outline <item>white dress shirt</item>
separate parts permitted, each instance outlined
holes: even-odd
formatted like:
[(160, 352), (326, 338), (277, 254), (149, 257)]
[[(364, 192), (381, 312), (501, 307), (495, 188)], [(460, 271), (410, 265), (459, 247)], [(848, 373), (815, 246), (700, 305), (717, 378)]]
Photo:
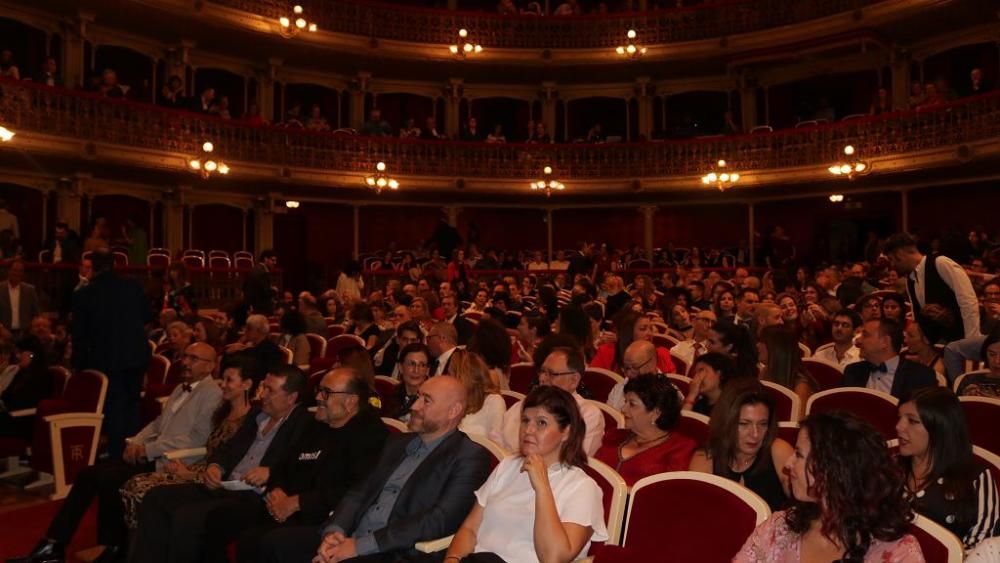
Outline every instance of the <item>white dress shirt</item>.
[(487, 437), (494, 435), (501, 430), (506, 407), (506, 403), (501, 395), (496, 393), (492, 393), (486, 396), (482, 409), (474, 413), (467, 414), (460, 423), (459, 430), (467, 434), (476, 435)]
[(434, 371), (431, 375), (431, 377), (443, 375), (449, 360), (451, 356), (458, 347), (454, 347), (442, 353), (439, 357), (435, 358), (436, 363), (436, 367)]
[(870, 372), (866, 387), (875, 390), (890, 394), (892, 390), (895, 374), (900, 362), (900, 357), (897, 355), (885, 362), (887, 372), (883, 373), (876, 369)]
[[(935, 263), (938, 273), (942, 279), (952, 290), (960, 307), (965, 338), (971, 338), (981, 336), (980, 329), (979, 302), (968, 275), (961, 266), (951, 259), (944, 256), (937, 256)], [(922, 307), (926, 305), (925, 291), (926, 287), (926, 281), (925, 270), (928, 257), (924, 256), (909, 277), (914, 281), (915, 295), (909, 297), (917, 300)]]
[(8, 287), (11, 312), (11, 325), (9, 328), (12, 330), (18, 330), (22, 328), (20, 325), (20, 295), (21, 283), (14, 286), (8, 283)]
[[(588, 456), (594, 455), (602, 443), (605, 426), (604, 417), (600, 409), (574, 391), (573, 396), (577, 403), (585, 423), (586, 429), (583, 445)], [(499, 443), (509, 452), (520, 452), (519, 432), (523, 402), (523, 400), (514, 405), (505, 413), (500, 433), (491, 435), (491, 439)]]
[(698, 342), (692, 339), (689, 339), (674, 345), (670, 350), (671, 354), (683, 360), (688, 367), (688, 370), (692, 368), (696, 355), (704, 354), (707, 350), (705, 342)]
[(812, 356), (816, 359), (824, 360), (830, 363), (836, 364), (843, 368), (852, 363), (861, 361), (860, 352), (859, 348), (852, 344), (850, 348), (847, 350), (842, 358), (838, 358), (834, 344), (820, 346)]

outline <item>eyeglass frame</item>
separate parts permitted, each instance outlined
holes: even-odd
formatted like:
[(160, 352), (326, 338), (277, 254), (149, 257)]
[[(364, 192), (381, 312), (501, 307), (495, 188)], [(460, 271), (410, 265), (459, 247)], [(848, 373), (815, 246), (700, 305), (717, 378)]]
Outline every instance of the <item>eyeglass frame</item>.
[(329, 399), (329, 395), (340, 394), (356, 395), (356, 393), (348, 391), (342, 391), (331, 389), (321, 385), (318, 385), (316, 389), (317, 395), (321, 395), (324, 401), (325, 400)]
[(637, 366), (629, 366), (623, 363), (622, 368), (623, 373), (627, 373), (636, 372), (636, 373), (651, 362), (657, 359), (654, 354), (645, 361)]

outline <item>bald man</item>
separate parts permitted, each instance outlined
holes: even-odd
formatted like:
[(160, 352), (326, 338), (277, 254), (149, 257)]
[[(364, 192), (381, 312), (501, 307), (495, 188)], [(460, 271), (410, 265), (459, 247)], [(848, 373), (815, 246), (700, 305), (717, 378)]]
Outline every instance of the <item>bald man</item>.
[(331, 518), (321, 527), (292, 527), (270, 534), (270, 541), (262, 549), (262, 561), (296, 563), (304, 561), (335, 562), (356, 557), (361, 561), (392, 561), (393, 555), (405, 555), (412, 550), (415, 543), (454, 534), (475, 502), (474, 491), (484, 483), (490, 472), (490, 454), (457, 429), (465, 414), (467, 401), (465, 388), (457, 378), (438, 377), (427, 380), (420, 388), (420, 395), (411, 408), (410, 432), (391, 435), (387, 440), (380, 459), (360, 486), (353, 487), (336, 507)]
[(626, 380), (616, 384), (609, 393), (607, 404), (620, 411), (625, 404), (624, 393), (624, 387), (628, 380), (644, 374), (658, 374), (657, 363), (657, 354), (655, 345), (651, 341), (643, 340), (636, 340), (626, 348), (623, 358), (622, 374)]
[[(135, 474), (164, 470), (163, 454), (170, 451), (205, 446), (212, 429), (212, 415), (221, 400), (222, 390), (210, 379), (217, 361), (215, 349), (206, 343), (194, 343), (186, 348), (181, 360), (183, 367), (183, 383), (175, 388), (164, 405), (160, 416), (127, 441), (122, 460), (87, 467), (79, 473), (67, 499), (50, 525), (45, 537), (28, 556), (9, 560), (27, 562), (63, 560), (65, 548), (71, 539), (94, 497), (98, 497), (98, 543), (104, 545), (106, 553), (101, 558), (111, 561), (124, 556), (127, 535), (119, 490)], [(195, 457), (181, 460), (187, 463), (197, 461)]]

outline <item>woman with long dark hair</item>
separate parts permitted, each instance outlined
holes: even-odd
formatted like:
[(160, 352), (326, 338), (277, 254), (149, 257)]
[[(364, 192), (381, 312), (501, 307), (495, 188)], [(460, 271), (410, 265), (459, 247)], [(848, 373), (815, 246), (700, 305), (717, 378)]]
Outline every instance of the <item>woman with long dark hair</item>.
[(560, 308), (558, 315), (558, 333), (570, 337), (576, 342), (575, 346), (584, 352), (585, 358), (589, 360), (594, 357), (593, 335), (589, 316), (581, 305), (572, 303)]
[(764, 365), (761, 375), (761, 379), (778, 384), (795, 393), (800, 399), (801, 416), (805, 414), (805, 406), (810, 396), (819, 390), (818, 384), (802, 365), (800, 351), (795, 334), (783, 325), (772, 325), (762, 329), (757, 344), (758, 360)]
[(733, 358), (736, 364), (736, 376), (746, 376), (755, 378), (759, 376), (757, 351), (751, 340), (749, 332), (744, 326), (734, 323), (730, 320), (715, 323), (709, 335), (707, 347), (709, 351), (723, 353)]
[(836, 412), (813, 415), (802, 422), (793, 455), (786, 464), (795, 501), (790, 508), (773, 513), (769, 519), (758, 527), (733, 559), (733, 563), (751, 563), (836, 561), (856, 563), (922, 563), (924, 559), (918, 541), (907, 532), (912, 515), (911, 506), (904, 494), (904, 477), (892, 460), (883, 438), (870, 424), (852, 414)]
[(687, 395), (682, 405), (682, 410), (690, 410), (707, 416), (711, 415), (714, 408), (718, 403), (724, 389), (728, 383), (737, 377), (736, 365), (732, 357), (718, 352), (707, 352), (696, 359), (689, 372), (692, 378)]
[(899, 463), (905, 473), (907, 494), (911, 497), (916, 511), (945, 527), (962, 539), (966, 548), (971, 549), (985, 539), (995, 535), (995, 530), (1000, 519), (997, 488), (990, 471), (975, 460), (961, 405), (957, 397), (945, 387), (928, 387), (914, 393), (910, 400), (899, 406), (899, 419), (896, 426), (899, 443)]
[[(631, 310), (624, 310), (615, 316), (614, 325), (617, 336), (617, 341), (604, 344), (599, 348), (591, 363), (592, 367), (607, 369), (621, 373), (624, 368), (624, 357), (625, 351), (635, 340), (645, 340), (652, 341), (653, 332), (651, 321), (643, 315)], [(672, 361), (668, 350), (657, 346), (657, 369), (662, 373), (675, 373), (676, 369)]]

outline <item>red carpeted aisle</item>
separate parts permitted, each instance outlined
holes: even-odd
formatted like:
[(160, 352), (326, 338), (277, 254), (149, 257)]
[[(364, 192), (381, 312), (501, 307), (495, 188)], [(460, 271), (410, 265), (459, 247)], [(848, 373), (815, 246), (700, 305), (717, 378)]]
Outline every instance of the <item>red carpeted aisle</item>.
[[(51, 501), (0, 513), (0, 561), (29, 552), (45, 532), (49, 523), (61, 505), (63, 501)], [(96, 503), (86, 514), (67, 552), (69, 562), (77, 561), (73, 554), (96, 545)]]

